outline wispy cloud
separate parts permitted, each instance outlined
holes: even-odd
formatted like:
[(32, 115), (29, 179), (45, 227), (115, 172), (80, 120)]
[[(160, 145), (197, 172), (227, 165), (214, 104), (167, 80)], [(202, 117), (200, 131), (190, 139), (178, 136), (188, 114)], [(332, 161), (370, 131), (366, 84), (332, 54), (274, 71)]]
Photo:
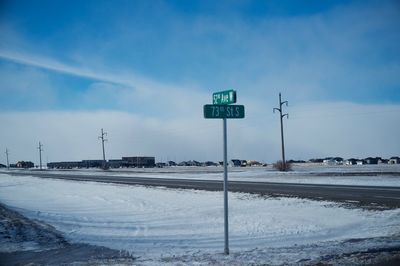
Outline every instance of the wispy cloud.
[(11, 61), (28, 66), (32, 66), (52, 71), (84, 78), (92, 79), (98, 81), (102, 81), (126, 85), (133, 85), (134, 81), (126, 79), (105, 73), (94, 71), (91, 69), (69, 65), (60, 62), (53, 59), (27, 54), (0, 50), (0, 58)]
[[(79, 106), (79, 103), (86, 108), (96, 107), (94, 108), (106, 109), (111, 107), (108, 103), (112, 102), (113, 109), (133, 110), (143, 113), (145, 108), (151, 116), (157, 111), (161, 115), (183, 113), (189, 114), (194, 112), (192, 106), (197, 106), (200, 110), (202, 101), (211, 97), (206, 93), (191, 87), (189, 88), (176, 85), (163, 83), (136, 75), (132, 72), (127, 73), (115, 73), (110, 69), (98, 69), (95, 67), (87, 67), (68, 64), (52, 59), (44, 57), (0, 50), (0, 58), (26, 66), (30, 66), (41, 69), (87, 79), (92, 81), (90, 86), (82, 93), (80, 98), (76, 100), (77, 104), (74, 106)], [(16, 72), (14, 78), (18, 78), (21, 74)], [(30, 86), (35, 87), (34, 82)], [(54, 91), (58, 90), (55, 86)], [(171, 105), (172, 101), (175, 104)], [(51, 73), (47, 75), (51, 76)]]

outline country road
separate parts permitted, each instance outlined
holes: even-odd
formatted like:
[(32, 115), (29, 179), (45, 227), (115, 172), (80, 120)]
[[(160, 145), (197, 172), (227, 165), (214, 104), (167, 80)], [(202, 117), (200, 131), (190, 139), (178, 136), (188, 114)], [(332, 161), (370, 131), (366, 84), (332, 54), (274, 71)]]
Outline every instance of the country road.
[[(229, 181), (229, 192), (243, 192), (275, 197), (296, 197), (317, 200), (324, 200), (344, 203), (365, 208), (380, 208), (387, 209), (400, 208), (400, 187), (357, 186), (343, 185), (300, 184), (288, 183), (264, 182), (236, 181)], [(31, 172), (2, 172), (12, 175), (23, 175), (34, 176), (42, 178), (51, 178), (81, 181), (88, 181), (132, 185), (155, 186), (183, 189), (191, 189), (213, 191), (219, 191), (223, 189), (223, 185), (222, 181), (210, 180), (186, 179), (160, 178), (155, 178), (131, 176), (111, 176), (99, 174), (91, 175), (60, 173), (55, 174), (44, 171), (33, 171)]]

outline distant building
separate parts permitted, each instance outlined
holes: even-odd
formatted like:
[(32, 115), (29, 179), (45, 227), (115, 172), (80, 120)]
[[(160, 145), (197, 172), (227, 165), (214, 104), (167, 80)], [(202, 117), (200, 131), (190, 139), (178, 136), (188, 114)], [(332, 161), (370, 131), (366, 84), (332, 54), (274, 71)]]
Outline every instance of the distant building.
[(192, 161), (188, 161), (188, 165), (191, 166), (202, 166), (202, 162), (201, 164), (200, 162), (195, 160), (190, 160)]
[(129, 162), (121, 159), (110, 159), (108, 162), (108, 166), (111, 168), (120, 168), (127, 167), (125, 168), (129, 167)]
[(378, 158), (367, 157), (369, 158), (365, 158), (364, 160), (366, 164), (378, 164)]
[(191, 160), (187, 161), (183, 161), (176, 165), (181, 166), (203, 166), (203, 163), (199, 163), (201, 162), (194, 160)]
[(363, 165), (367, 163), (363, 160), (357, 160), (356, 164), (357, 162), (357, 165)]
[(343, 158), (339, 157), (328, 157), (323, 160), (323, 163), (326, 165), (339, 165), (343, 164)]
[(132, 167), (143, 168), (141, 167), (148, 168), (155, 167), (155, 157), (143, 157), (137, 156), (135, 157), (122, 157), (122, 160), (126, 161), (129, 163), (130, 167)]
[(162, 162), (158, 162), (155, 164), (157, 168), (163, 168), (167, 166), (167, 163)]
[(263, 165), (259, 162), (254, 160), (247, 160), (247, 166), (260, 166)]
[(70, 162), (53, 162), (47, 163), (47, 167), (51, 169), (55, 169), (53, 168), (60, 169), (66, 169), (79, 168), (83, 168), (83, 163), (78, 161), (74, 162), (74, 161)]
[(292, 160), (288, 160), (287, 163), (295, 164), (299, 164), (306, 163), (306, 161), (302, 160), (296, 160), (290, 159)]
[(172, 161), (168, 161), (167, 165), (168, 163), (168, 166), (176, 166), (177, 165), (176, 162)]
[[(122, 157), (122, 159), (112, 159), (106, 162), (106, 166), (111, 168), (132, 167), (155, 167), (155, 157)], [(56, 168), (57, 169), (61, 169), (84, 168), (103, 168), (103, 160), (81, 160), (83, 161), (57, 162), (51, 162), (47, 164), (47, 167), (52, 169)]]
[(346, 166), (347, 165), (356, 165), (357, 163), (357, 159), (352, 158), (345, 161)]
[(0, 168), (6, 168), (8, 166), (1, 164), (0, 163)]
[(83, 160), (82, 163), (83, 167), (88, 168), (99, 168), (103, 167), (103, 160)]
[[(261, 166), (263, 165), (259, 162), (254, 160), (247, 160), (233, 159), (228, 162), (228, 164), (232, 167), (239, 167), (256, 166)], [(221, 164), (222, 165), (223, 165), (222, 161)]]
[(232, 159), (229, 163), (230, 166), (235, 167), (241, 167), (242, 165), (242, 161), (238, 159)]
[(382, 158), (378, 160), (378, 164), (388, 164), (389, 160), (387, 159), (382, 159)]
[(316, 159), (310, 159), (309, 162), (314, 163), (323, 163), (324, 159), (318, 158), (314, 158)]
[(204, 166), (217, 166), (218, 164), (214, 162), (208, 161), (205, 162), (201, 165)]
[(34, 163), (30, 161), (19, 161), (19, 163), (18, 161), (16, 165), (15, 163), (15, 167), (18, 168), (32, 168), (34, 167)]
[(400, 158), (396, 156), (397, 157), (391, 157), (388, 162), (390, 164), (400, 164)]

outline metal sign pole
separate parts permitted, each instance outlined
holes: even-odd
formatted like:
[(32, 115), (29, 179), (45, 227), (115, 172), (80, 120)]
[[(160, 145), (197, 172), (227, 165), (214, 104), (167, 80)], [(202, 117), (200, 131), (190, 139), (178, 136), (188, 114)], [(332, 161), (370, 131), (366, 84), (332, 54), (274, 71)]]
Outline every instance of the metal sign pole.
[(224, 211), (224, 225), (225, 243), (225, 247), (224, 252), (227, 256), (229, 253), (229, 238), (228, 233), (229, 235), (228, 226), (228, 182), (227, 161), (227, 119), (223, 117), (223, 140), (224, 160)]
[(225, 255), (229, 255), (229, 233), (228, 210), (228, 171), (227, 148), (227, 119), (239, 119), (245, 117), (245, 109), (243, 105), (231, 105), (232, 103), (236, 103), (237, 98), (236, 95), (236, 91), (232, 90), (218, 92), (213, 94), (212, 100), (213, 104), (207, 104), (203, 106), (203, 112), (204, 118), (209, 119), (223, 119), (223, 154), (224, 178), (223, 182), (224, 196), (224, 238), (225, 246), (224, 251)]

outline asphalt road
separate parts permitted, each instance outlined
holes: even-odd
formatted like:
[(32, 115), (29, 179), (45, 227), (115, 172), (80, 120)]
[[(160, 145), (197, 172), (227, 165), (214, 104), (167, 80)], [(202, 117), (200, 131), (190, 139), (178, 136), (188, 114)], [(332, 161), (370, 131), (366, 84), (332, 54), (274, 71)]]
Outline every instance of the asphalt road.
[[(242, 192), (262, 195), (276, 197), (296, 197), (317, 200), (324, 200), (345, 203), (350, 205), (364, 208), (387, 209), (400, 208), (400, 187), (380, 187), (336, 185), (303, 184), (283, 183), (261, 182), (235, 181), (229, 181), (229, 191), (234, 192)], [(52, 178), (82, 181), (91, 181), (132, 185), (155, 186), (184, 189), (191, 189), (213, 191), (219, 191), (223, 190), (223, 181), (207, 180), (180, 179), (139, 177), (125, 176), (89, 175), (82, 175), (63, 173), (52, 174), (52, 173), (36, 171), (34, 172), (23, 172), (7, 173), (13, 175), (26, 175), (35, 176), (43, 178)]]

